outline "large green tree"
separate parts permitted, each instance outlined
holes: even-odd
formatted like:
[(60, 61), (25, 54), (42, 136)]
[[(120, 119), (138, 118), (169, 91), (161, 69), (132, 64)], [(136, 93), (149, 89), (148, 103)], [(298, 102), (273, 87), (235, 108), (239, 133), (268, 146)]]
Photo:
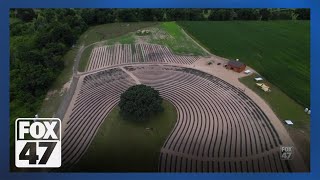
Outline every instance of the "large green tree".
[(162, 106), (162, 99), (159, 94), (159, 92), (151, 87), (144, 85), (136, 85), (127, 89), (121, 96), (119, 105), (120, 107), (120, 114), (127, 118), (138, 121), (143, 121), (147, 120), (150, 115), (152, 115), (163, 110)]

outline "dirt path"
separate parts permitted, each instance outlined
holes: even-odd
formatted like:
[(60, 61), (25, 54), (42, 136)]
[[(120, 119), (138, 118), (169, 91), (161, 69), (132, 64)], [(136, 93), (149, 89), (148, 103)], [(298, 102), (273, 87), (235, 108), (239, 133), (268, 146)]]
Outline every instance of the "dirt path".
[(73, 95), (76, 90), (76, 87), (78, 83), (78, 71), (77, 71), (80, 59), (81, 59), (81, 56), (84, 50), (85, 49), (83, 45), (81, 45), (74, 60), (73, 71), (73, 73), (71, 79), (67, 84), (67, 89), (64, 89), (64, 87), (62, 87), (63, 93), (60, 94), (61, 97), (63, 95), (64, 97), (60, 103), (60, 104), (56, 112), (55, 113), (54, 117), (57, 117), (63, 120), (66, 113), (66, 111), (69, 106)]
[(141, 83), (138, 78), (131, 73), (132, 72), (127, 71), (124, 67), (120, 67), (121, 71), (122, 70), (130, 76), (136, 83), (137, 84), (141, 84)]

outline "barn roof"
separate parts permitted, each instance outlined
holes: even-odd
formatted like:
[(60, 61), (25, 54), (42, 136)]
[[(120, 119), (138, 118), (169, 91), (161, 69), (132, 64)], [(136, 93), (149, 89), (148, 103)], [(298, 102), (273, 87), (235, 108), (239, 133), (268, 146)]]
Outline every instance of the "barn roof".
[(232, 60), (231, 59), (228, 63), (228, 65), (232, 66), (233, 67), (241, 67), (246, 64), (243, 63), (238, 61)]

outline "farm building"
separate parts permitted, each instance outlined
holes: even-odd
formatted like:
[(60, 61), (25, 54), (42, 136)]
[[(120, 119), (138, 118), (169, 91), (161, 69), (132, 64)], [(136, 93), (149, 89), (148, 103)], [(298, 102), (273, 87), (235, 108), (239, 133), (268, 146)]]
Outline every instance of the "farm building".
[(226, 66), (227, 69), (230, 69), (234, 71), (239, 73), (245, 70), (246, 66), (244, 63), (238, 61), (232, 60), (230, 60)]

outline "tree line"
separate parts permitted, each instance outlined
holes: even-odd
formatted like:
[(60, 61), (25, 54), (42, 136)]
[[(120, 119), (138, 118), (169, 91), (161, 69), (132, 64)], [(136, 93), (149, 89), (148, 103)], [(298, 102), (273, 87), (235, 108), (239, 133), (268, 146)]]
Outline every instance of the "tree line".
[(87, 24), (90, 25), (106, 23), (121, 22), (153, 21), (203, 21), (207, 20), (212, 21), (246, 20), (265, 20), (263, 21), (272, 20), (310, 20), (310, 9), (262, 9), (253, 8), (247, 9), (240, 8), (228, 9), (187, 9), (177, 8), (175, 9), (81, 9), (81, 15)]
[(310, 20), (310, 9), (10, 9), (10, 107), (12, 111), (18, 115), (30, 116), (36, 113), (49, 87), (61, 72), (64, 68), (63, 55), (74, 45), (81, 34), (88, 29), (89, 26), (100, 24), (119, 22), (158, 21), (218, 21), (241, 20)]
[(69, 9), (11, 9), (10, 12), (10, 101), (11, 117), (16, 115), (33, 116), (39, 108), (50, 86), (64, 68), (63, 56), (75, 43), (78, 38), (88, 27), (81, 15), (79, 10)]

